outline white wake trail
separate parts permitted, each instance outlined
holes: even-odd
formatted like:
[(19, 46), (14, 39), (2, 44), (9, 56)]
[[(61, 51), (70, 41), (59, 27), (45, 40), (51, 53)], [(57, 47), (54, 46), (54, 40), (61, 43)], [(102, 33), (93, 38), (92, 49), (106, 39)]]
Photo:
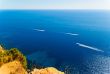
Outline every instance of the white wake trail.
[(90, 49), (97, 51), (104, 52), (104, 51), (94, 47), (83, 44), (79, 43), (76, 43), (78, 46)]

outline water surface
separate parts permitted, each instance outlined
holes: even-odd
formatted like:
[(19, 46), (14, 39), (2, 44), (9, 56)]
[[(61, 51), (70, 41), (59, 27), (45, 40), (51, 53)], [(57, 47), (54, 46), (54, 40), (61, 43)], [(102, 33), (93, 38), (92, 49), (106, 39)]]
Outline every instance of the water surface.
[(79, 10), (1, 10), (0, 13), (0, 43), (2, 43), (6, 48), (10, 48), (14, 47), (19, 48), (19, 50), (23, 52), (28, 58), (30, 60), (34, 60), (39, 64), (43, 66), (52, 66), (56, 67), (60, 69), (67, 69), (72, 71), (74, 72), (70, 74), (109, 74), (110, 72), (110, 11), (93, 11), (87, 10), (83, 11)]

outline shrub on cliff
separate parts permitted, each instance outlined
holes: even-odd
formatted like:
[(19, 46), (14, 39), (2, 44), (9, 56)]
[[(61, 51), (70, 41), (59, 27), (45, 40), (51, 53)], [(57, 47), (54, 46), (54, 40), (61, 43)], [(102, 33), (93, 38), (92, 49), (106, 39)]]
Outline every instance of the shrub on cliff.
[(6, 63), (11, 62), (16, 60), (20, 62), (26, 70), (27, 66), (27, 63), (26, 58), (17, 48), (13, 48), (9, 50), (4, 50), (4, 52), (0, 52), (0, 66)]
[(27, 68), (27, 61), (25, 56), (16, 48), (13, 48), (9, 50), (9, 53), (12, 54), (13, 58), (12, 56), (13, 60), (17, 60), (20, 61), (24, 68)]

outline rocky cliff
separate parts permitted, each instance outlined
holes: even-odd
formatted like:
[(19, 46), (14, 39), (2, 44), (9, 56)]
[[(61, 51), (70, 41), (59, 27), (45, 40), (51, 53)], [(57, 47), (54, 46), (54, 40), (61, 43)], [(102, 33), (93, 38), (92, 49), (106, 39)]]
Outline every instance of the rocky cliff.
[(27, 61), (25, 57), (19, 50), (15, 48), (8, 50), (4, 50), (4, 49), (0, 44), (0, 74), (64, 74), (64, 72), (58, 71), (56, 68), (52, 67), (45, 68), (41, 69), (37, 69), (37, 68), (34, 69), (28, 73), (27, 70), (27, 64), (28, 66)]

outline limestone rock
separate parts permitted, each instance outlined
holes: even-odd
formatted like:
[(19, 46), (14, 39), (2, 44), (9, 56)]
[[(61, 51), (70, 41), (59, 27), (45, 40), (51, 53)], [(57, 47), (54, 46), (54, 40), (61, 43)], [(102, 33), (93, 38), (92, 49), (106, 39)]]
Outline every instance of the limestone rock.
[(4, 52), (4, 50), (2, 46), (0, 44), (0, 52)]
[(20, 63), (21, 62), (15, 61), (11, 62), (5, 64), (0, 67), (0, 74), (27, 74), (27, 73), (23, 67)]
[(56, 68), (50, 67), (42, 69), (35, 69), (30, 73), (33, 74), (64, 74), (64, 72), (58, 71)]

